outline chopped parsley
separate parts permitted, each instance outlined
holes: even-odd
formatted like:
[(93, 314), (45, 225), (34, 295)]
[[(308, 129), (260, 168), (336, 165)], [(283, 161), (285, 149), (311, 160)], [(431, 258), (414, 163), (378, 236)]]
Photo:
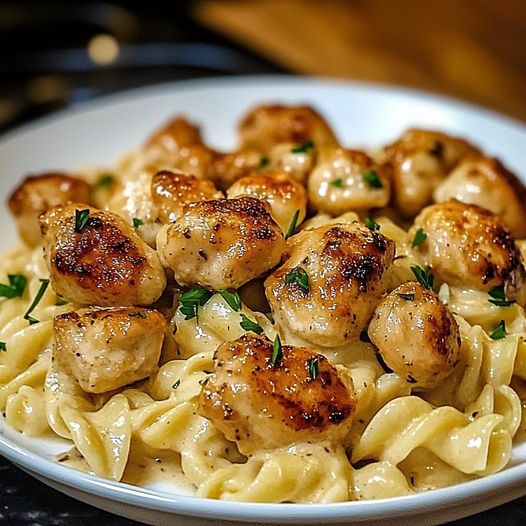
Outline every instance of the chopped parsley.
[(418, 266), (410, 266), (411, 269), (415, 277), (420, 284), (426, 288), (432, 290), (434, 282), (434, 277), (429, 267), (423, 269)]
[(302, 153), (308, 153), (308, 150), (315, 148), (315, 144), (312, 140), (308, 140), (302, 144), (291, 149), (291, 153), (297, 154)]
[(368, 228), (373, 231), (377, 231), (380, 230), (380, 225), (371, 218), (370, 217), (366, 217), (364, 221), (365, 226)]
[(499, 324), (490, 334), (490, 338), (494, 340), (497, 340), (505, 338), (506, 334), (506, 330), (505, 321), (501, 320)]
[(258, 323), (253, 321), (246, 316), (245, 314), (241, 313), (241, 319), (240, 326), (246, 331), (251, 331), (259, 335), (263, 333), (263, 328)]
[(176, 389), (180, 386), (181, 382), (181, 380), (179, 379), (172, 385), (172, 389)]
[(90, 213), (89, 209), (85, 209), (81, 210), (75, 210), (75, 232), (80, 233), (81, 233), (83, 229), (87, 226), (89, 219)]
[(28, 321), (30, 325), (35, 324), (40, 322), (36, 319), (30, 315), (37, 306), (41, 300), (47, 289), (49, 285), (49, 279), (40, 279), (41, 284), (33, 301), (28, 309), (24, 315), (24, 319)]
[(134, 217), (132, 221), (133, 223), (133, 227), (136, 229), (144, 225), (144, 221), (142, 219), (135, 217)]
[(267, 167), (270, 163), (270, 160), (268, 156), (262, 156), (260, 160), (259, 167), (259, 168), (263, 168)]
[(370, 186), (374, 188), (380, 188), (384, 187), (380, 179), (377, 171), (373, 170), (368, 170), (368, 171), (362, 174), (362, 176), (365, 182)]
[(341, 188), (344, 186), (343, 180), (342, 178), (338, 178), (333, 180), (329, 183), (332, 187)]
[(26, 288), (27, 280), (23, 275), (15, 274), (17, 275), (8, 274), (9, 285), (3, 284), (0, 283), (0, 297), (11, 298), (18, 297), (22, 296)]
[(197, 316), (199, 306), (205, 305), (213, 295), (213, 293), (203, 288), (193, 288), (180, 296), (179, 299), (180, 308), (179, 309), (182, 314), (185, 315), (185, 320), (189, 320)]
[(296, 283), (300, 288), (306, 292), (309, 292), (309, 280), (307, 272), (303, 268), (299, 267), (294, 267), (288, 274), (285, 278), (285, 283), (288, 284)]
[(146, 319), (148, 316), (146, 312), (144, 311), (136, 311), (138, 312), (131, 313), (130, 316), (133, 317)]
[(237, 292), (230, 292), (225, 289), (223, 289), (218, 292), (225, 301), (233, 310), (237, 312), (241, 309), (241, 300)]
[(276, 334), (276, 337), (273, 343), (273, 351), (271, 359), (271, 362), (274, 367), (278, 364), (282, 357), (282, 346), (280, 338), (278, 334)]
[(421, 228), (419, 228), (415, 233), (412, 243), (412, 247), (415, 247), (420, 245), (425, 241), (427, 237), (427, 233)]
[(114, 176), (111, 174), (104, 174), (99, 177), (95, 184), (95, 188), (98, 189), (107, 187), (113, 184), (114, 182)]
[(409, 301), (414, 301), (415, 297), (415, 294), (413, 293), (396, 293), (399, 298)]
[(487, 300), (491, 303), (499, 307), (507, 307), (516, 302), (515, 301), (506, 299), (505, 294), (504, 288), (501, 284), (501, 286), (497, 286), (491, 289), (488, 294), (492, 299)]
[(312, 358), (308, 360), (309, 366), (309, 375), (312, 380), (316, 379), (318, 375), (319, 371), (319, 357), (317, 356)]
[(66, 303), (70, 303), (66, 300), (62, 298), (58, 297), (55, 303), (55, 306), (62, 306), (68, 304)]
[(6, 352), (7, 350), (7, 346), (5, 342), (1, 342), (0, 340), (0, 352)]
[(285, 237), (287, 239), (294, 234), (294, 233), (296, 229), (299, 216), (300, 212), (299, 208), (298, 210), (296, 210), (293, 216), (290, 224), (287, 230)]

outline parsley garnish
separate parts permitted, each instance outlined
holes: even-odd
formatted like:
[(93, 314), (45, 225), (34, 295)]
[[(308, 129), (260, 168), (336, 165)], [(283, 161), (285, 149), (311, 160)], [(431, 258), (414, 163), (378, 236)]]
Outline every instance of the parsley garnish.
[(81, 210), (75, 210), (75, 232), (80, 233), (87, 226), (89, 219), (90, 212), (89, 209), (85, 209)]
[(198, 307), (206, 304), (213, 295), (213, 293), (203, 288), (194, 288), (181, 295), (179, 298), (180, 307), (179, 309), (181, 313), (185, 315), (185, 320), (189, 320), (195, 317), (197, 317)]
[(374, 188), (381, 188), (384, 186), (383, 185), (376, 170), (369, 170), (368, 171), (362, 174), (362, 176), (365, 182), (370, 186)]
[(344, 185), (342, 178), (339, 178), (332, 180), (329, 184), (334, 187), (338, 188), (342, 188)]
[(27, 279), (22, 275), (18, 275), (8, 274), (9, 285), (4, 284), (0, 284), (0, 297), (10, 298), (17, 297), (21, 297), (23, 294), (27, 283)]
[(421, 285), (428, 289), (432, 289), (434, 281), (434, 277), (429, 267), (423, 269), (418, 266), (410, 266), (411, 269), (415, 277)]
[(269, 165), (270, 164), (270, 160), (268, 156), (262, 156), (260, 160), (259, 167), (259, 168), (263, 168)]
[(146, 319), (148, 316), (146, 312), (144, 311), (136, 311), (138, 312), (131, 313), (130, 316), (133, 317)]
[(295, 283), (300, 286), (300, 288), (306, 292), (309, 292), (309, 280), (307, 272), (303, 268), (299, 267), (294, 267), (288, 274), (285, 278), (285, 283), (290, 284)]
[(420, 245), (425, 241), (427, 237), (427, 233), (421, 228), (419, 228), (415, 233), (412, 243), (412, 247), (415, 247)]
[(494, 340), (497, 340), (505, 338), (506, 334), (506, 330), (505, 321), (501, 320), (499, 324), (490, 334), (490, 338)]
[(107, 187), (113, 184), (114, 180), (114, 176), (111, 174), (104, 174), (97, 180), (95, 184), (95, 188), (102, 188)]
[(492, 299), (487, 300), (491, 303), (499, 307), (507, 307), (516, 302), (515, 301), (506, 299), (505, 294), (504, 288), (501, 284), (501, 286), (497, 286), (491, 289), (488, 294)]
[(62, 306), (68, 304), (66, 303), (70, 303), (66, 300), (62, 298), (58, 297), (55, 303), (55, 306)]
[(1, 342), (0, 340), (0, 352), (5, 352), (7, 351), (7, 347), (5, 342)]
[(133, 221), (133, 227), (136, 229), (144, 225), (144, 221), (142, 219), (134, 217), (132, 221)]
[(366, 219), (364, 221), (365, 226), (371, 230), (376, 231), (380, 230), (380, 225), (373, 220), (372, 218), (368, 217), (366, 217)]
[(300, 153), (307, 153), (309, 149), (313, 149), (315, 147), (315, 143), (311, 140), (309, 140), (302, 144), (291, 149), (291, 153), (297, 154)]
[(179, 379), (172, 385), (172, 389), (176, 389), (180, 386), (181, 382), (181, 380)]
[(49, 279), (40, 279), (41, 284), (39, 289), (33, 301), (27, 311), (24, 315), (24, 319), (25, 319), (30, 323), (28, 324), (32, 325), (40, 322), (31, 316), (30, 315), (36, 307), (42, 298), (47, 289), (49, 285)]
[(318, 375), (318, 373), (319, 357), (317, 356), (310, 359), (309, 360), (309, 375), (312, 380), (316, 379)]
[(296, 210), (293, 216), (290, 224), (287, 230), (285, 237), (287, 239), (294, 234), (294, 233), (296, 229), (298, 218), (299, 218), (300, 210), (298, 210), (300, 209)]
[(276, 337), (273, 343), (273, 351), (272, 355), (271, 360), (272, 365), (275, 367), (281, 359), (282, 357), (282, 346), (280, 338), (278, 334), (276, 334)]
[(415, 295), (414, 293), (396, 293), (400, 298), (409, 301), (414, 301)]
[(236, 312), (240, 310), (241, 306), (241, 300), (237, 292), (230, 292), (225, 289), (221, 289), (219, 293), (229, 306)]
[(264, 329), (258, 323), (253, 321), (248, 318), (245, 314), (241, 313), (241, 319), (240, 326), (246, 331), (251, 331), (259, 335), (263, 333)]

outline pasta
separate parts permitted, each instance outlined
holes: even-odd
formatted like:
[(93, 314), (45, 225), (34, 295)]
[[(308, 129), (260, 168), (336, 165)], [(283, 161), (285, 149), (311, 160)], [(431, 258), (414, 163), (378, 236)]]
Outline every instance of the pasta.
[[(520, 205), (524, 188), (513, 174), (464, 140), (428, 130), (408, 130), (394, 143), (374, 153), (343, 148), (324, 119), (309, 107), (275, 106), (256, 107), (240, 122), (240, 149), (225, 154), (205, 145), (196, 126), (178, 117), (155, 132), (144, 145), (123, 156), (112, 169), (84, 168), (73, 174), (48, 173), (26, 179), (8, 201), (17, 222), (23, 243), (0, 259), (0, 408), (7, 425), (30, 437), (59, 436), (71, 445), (56, 461), (107, 479), (154, 487), (167, 480), (176, 491), (228, 501), (321, 503), (390, 498), (465, 482), (500, 471), (509, 464), (514, 443), (526, 440), (526, 273), (523, 260), (526, 241), (511, 237), (526, 228)], [(500, 216), (469, 202), (463, 166), (484, 167), (517, 205)], [(476, 202), (500, 210), (490, 195), (481, 195)]]

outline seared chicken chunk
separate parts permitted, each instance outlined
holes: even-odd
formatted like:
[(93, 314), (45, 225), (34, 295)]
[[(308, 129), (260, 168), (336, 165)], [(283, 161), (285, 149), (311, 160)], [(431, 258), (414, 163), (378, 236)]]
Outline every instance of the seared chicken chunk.
[(147, 305), (152, 303), (160, 297), (166, 285), (166, 277), (164, 269), (155, 251), (142, 241), (132, 227), (119, 216), (79, 204), (55, 207), (39, 217), (44, 241), (44, 251), (53, 289), (60, 297), (77, 304), (106, 306)]
[(386, 290), (390, 277), (390, 270), (395, 251), (394, 241), (355, 222), (348, 224), (334, 224), (304, 230), (290, 239), (286, 262), (265, 280), (266, 293), (276, 324), (286, 334), (291, 333), (301, 340), (325, 347), (341, 346), (357, 336), (366, 328), (381, 297)]
[(272, 147), (266, 156), (263, 157), (262, 167), (268, 166), (268, 167), (281, 170), (292, 178), (305, 185), (309, 174), (313, 168), (316, 156), (316, 149), (314, 143), (311, 148), (305, 147), (298, 147), (297, 143), (279, 143)]
[(404, 378), (417, 389), (432, 388), (438, 385), (450, 375), (459, 358), (461, 341), (458, 326), (454, 318), (435, 293), (414, 282), (406, 282), (395, 289), (381, 301), (369, 326), (368, 333), (370, 340), (377, 348), (384, 362), (395, 372)]
[(217, 190), (211, 181), (200, 179), (192, 175), (188, 175), (166, 171), (161, 171), (153, 176), (151, 190), (151, 196), (154, 204), (157, 206), (159, 219), (164, 223), (168, 223), (174, 220), (182, 211), (183, 205), (188, 203), (223, 198), (224, 196), (221, 192)]
[(16, 219), (19, 233), (24, 242), (31, 246), (37, 245), (42, 240), (38, 219), (39, 215), (54, 206), (66, 204), (70, 202), (90, 202), (90, 185), (82, 179), (63, 173), (50, 172), (35, 176), (29, 176), (14, 190), (8, 201), (8, 206)]
[(422, 229), (427, 235), (427, 239), (416, 249), (423, 254), (426, 262), (440, 279), (452, 285), (488, 291), (497, 286), (504, 286), (507, 298), (517, 300), (522, 304), (526, 298), (526, 289), (525, 284), (526, 274), (521, 255), (513, 239), (498, 217), (486, 209), (452, 200), (447, 202), (433, 205), (426, 208), (418, 215), (408, 235), (411, 240), (417, 230)]
[(200, 131), (198, 127), (181, 116), (176, 116), (168, 121), (151, 135), (147, 141), (146, 146), (159, 148), (168, 153), (174, 153), (185, 147), (197, 145), (204, 145), (202, 140)]
[(246, 195), (260, 199), (269, 203), (271, 209), (271, 213), (274, 219), (284, 232), (286, 232), (295, 214), (299, 212), (297, 223), (299, 225), (306, 215), (307, 202), (307, 194), (304, 187), (298, 182), (292, 179), (280, 170), (271, 170), (263, 173), (256, 173), (240, 179), (227, 190), (227, 195), (229, 199)]
[(213, 157), (212, 164), (209, 175), (208, 175), (220, 189), (225, 190), (229, 188), (237, 180), (261, 168), (263, 156), (259, 151), (252, 148), (245, 148), (232, 152), (226, 153), (214, 152)]
[(526, 238), (526, 189), (523, 183), (501, 163), (498, 159), (486, 157), (475, 157), (463, 160), (436, 189), (434, 195), (434, 201), (441, 202), (456, 199), (462, 202), (478, 205), (491, 211), (499, 216), (515, 237)]
[(54, 318), (54, 337), (53, 358), (59, 367), (73, 376), (84, 391), (92, 393), (103, 393), (132, 383), (145, 378), (152, 374), (157, 368), (167, 323), (165, 318), (156, 310), (132, 307), (99, 309), (91, 308), (69, 312)]
[(324, 118), (312, 108), (307, 106), (262, 105), (254, 108), (243, 118), (239, 126), (239, 131), (243, 147), (254, 148), (266, 152), (277, 143), (289, 142), (299, 145), (311, 141), (317, 146), (328, 145), (337, 145), (338, 141), (334, 133)]
[(303, 347), (282, 346), (282, 356), (272, 364), (273, 344), (269, 339), (245, 335), (237, 340), (224, 343), (219, 346), (214, 356), (215, 366), (214, 372), (204, 383), (200, 399), (200, 413), (211, 420), (225, 435), (227, 439), (235, 441), (242, 453), (249, 454), (258, 449), (271, 449), (285, 446), (302, 441), (328, 441), (342, 444), (350, 428), (356, 404), (352, 381), (343, 367), (333, 365), (323, 356)]
[(478, 149), (464, 140), (434, 131), (418, 129), (409, 129), (391, 146), (387, 150), (388, 158), (393, 168), (393, 192), (395, 205), (400, 213), (408, 217), (414, 216), (425, 206), (431, 203), (434, 190), (459, 161), (468, 156), (480, 153)]
[(269, 204), (251, 197), (236, 198), (192, 203), (183, 206), (183, 213), (172, 223), (162, 227), (157, 237), (157, 249), (164, 265), (173, 270), (176, 281), (183, 286), (199, 285), (213, 290), (228, 289), (236, 289), (245, 283), (266, 273), (278, 264), (286, 247), (286, 243), (282, 231), (271, 217)]
[(389, 175), (386, 168), (376, 164), (365, 152), (334, 147), (319, 148), (316, 165), (308, 178), (308, 187), (310, 202), (316, 210), (336, 216), (349, 211), (357, 211), (386, 206), (390, 197), (390, 188)]

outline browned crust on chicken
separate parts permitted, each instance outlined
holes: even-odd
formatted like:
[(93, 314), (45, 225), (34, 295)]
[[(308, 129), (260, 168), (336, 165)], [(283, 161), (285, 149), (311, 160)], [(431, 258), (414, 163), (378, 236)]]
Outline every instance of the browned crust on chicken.
[(175, 152), (182, 148), (192, 146), (204, 146), (199, 127), (189, 121), (181, 116), (176, 116), (168, 121), (151, 135), (146, 142), (146, 146), (155, 146), (159, 147), (167, 152)]

